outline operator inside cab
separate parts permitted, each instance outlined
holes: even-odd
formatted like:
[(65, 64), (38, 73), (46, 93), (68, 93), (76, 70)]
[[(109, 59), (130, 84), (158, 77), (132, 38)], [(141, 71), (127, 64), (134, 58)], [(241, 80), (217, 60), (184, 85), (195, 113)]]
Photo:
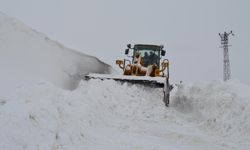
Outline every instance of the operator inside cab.
[(135, 55), (134, 60), (134, 64), (140, 66), (141, 66), (141, 57), (139, 52), (136, 52)]
[(150, 73), (151, 75), (153, 65), (148, 65), (148, 67), (144, 67), (143, 65), (144, 65), (143, 61), (144, 62), (142, 58), (141, 57), (139, 52), (135, 52), (135, 53), (131, 70), (132, 70), (132, 75), (143, 75), (150, 76)]

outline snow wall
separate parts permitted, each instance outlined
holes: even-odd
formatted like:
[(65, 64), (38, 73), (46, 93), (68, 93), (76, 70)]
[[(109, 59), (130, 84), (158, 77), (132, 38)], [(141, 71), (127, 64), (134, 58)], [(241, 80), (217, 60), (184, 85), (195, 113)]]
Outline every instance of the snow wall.
[(60, 87), (68, 89), (72, 89), (76, 88), (80, 80), (79, 77), (85, 74), (90, 73), (108, 73), (112, 70), (110, 66), (101, 61), (95, 57), (90, 56), (70, 49), (65, 47), (59, 43), (55, 41), (50, 40), (46, 35), (39, 33), (25, 25), (19, 21), (0, 12), (0, 74), (1, 76), (0, 81), (1, 85), (0, 88), (2, 93), (7, 93), (12, 89), (31, 82), (48, 81)]
[(172, 98), (172, 105), (177, 111), (181, 113), (184, 118), (189, 122), (191, 122), (203, 130), (210, 132), (210, 134), (218, 135), (224, 138), (224, 139), (228, 139), (232, 142), (236, 142), (243, 143), (250, 141), (250, 88), (247, 84), (243, 84), (236, 80), (232, 80), (227, 82), (218, 81), (194, 83), (189, 85), (182, 85), (174, 92), (174, 96)]

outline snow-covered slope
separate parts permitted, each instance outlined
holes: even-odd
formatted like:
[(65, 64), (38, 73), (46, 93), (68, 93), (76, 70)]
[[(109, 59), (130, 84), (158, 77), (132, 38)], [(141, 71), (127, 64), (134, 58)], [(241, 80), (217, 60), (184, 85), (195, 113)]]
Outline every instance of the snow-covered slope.
[(99, 73), (109, 73), (111, 70), (110, 66), (102, 62), (98, 59), (94, 57), (90, 56), (77, 52), (65, 47), (59, 43), (51, 40), (45, 35), (37, 32), (20, 22), (15, 19), (4, 14), (0, 12), (0, 72), (1, 76), (0, 80), (1, 86), (0, 84), (1, 93), (5, 94), (14, 88), (18, 87), (31, 82), (48, 81), (60, 87), (68, 89), (72, 89), (76, 87), (79, 81), (78, 76), (84, 74), (92, 72)]
[(135, 150), (141, 149), (146, 150), (163, 150), (167, 149), (186, 150), (229, 150), (233, 149), (242, 150), (248, 150), (250, 146), (249, 138), (250, 132), (250, 100), (250, 87), (234, 81), (227, 83), (216, 81), (208, 83), (202, 83), (192, 84), (175, 90), (172, 94), (170, 107), (166, 108), (162, 101), (162, 90), (132, 85), (124, 84), (109, 80), (105, 81), (93, 80), (88, 81), (82, 81), (77, 89), (73, 91), (64, 90), (53, 86), (49, 83), (42, 83), (27, 87), (20, 88), (11, 99), (2, 98), (0, 102), (0, 127), (0, 149), (15, 149), (26, 150), (41, 149), (52, 150), (57, 149), (76, 150), (80, 149), (95, 150), (99, 149), (104, 150), (130, 149)]

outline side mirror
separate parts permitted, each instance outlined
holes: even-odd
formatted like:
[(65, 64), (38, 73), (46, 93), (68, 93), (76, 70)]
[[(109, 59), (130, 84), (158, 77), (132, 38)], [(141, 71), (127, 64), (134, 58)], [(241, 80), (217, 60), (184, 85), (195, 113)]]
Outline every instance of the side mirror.
[(125, 52), (126, 55), (128, 55), (129, 51), (129, 49), (126, 49)]
[(131, 48), (131, 44), (127, 44), (127, 46), (130, 50)]
[(161, 50), (161, 56), (165, 56), (166, 51), (165, 50)]

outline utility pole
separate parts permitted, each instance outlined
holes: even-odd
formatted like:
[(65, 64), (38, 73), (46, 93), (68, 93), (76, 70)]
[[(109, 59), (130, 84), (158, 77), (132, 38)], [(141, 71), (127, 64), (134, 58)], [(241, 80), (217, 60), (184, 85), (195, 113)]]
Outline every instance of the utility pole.
[(221, 39), (221, 44), (224, 51), (224, 62), (223, 71), (224, 69), (223, 76), (223, 80), (226, 81), (230, 79), (231, 77), (230, 65), (229, 58), (228, 46), (230, 46), (232, 45), (228, 45), (228, 39), (229, 35), (233, 35), (231, 36), (235, 35), (231, 32), (233, 31), (231, 31), (228, 33), (225, 32), (222, 34), (219, 33), (219, 35)]

